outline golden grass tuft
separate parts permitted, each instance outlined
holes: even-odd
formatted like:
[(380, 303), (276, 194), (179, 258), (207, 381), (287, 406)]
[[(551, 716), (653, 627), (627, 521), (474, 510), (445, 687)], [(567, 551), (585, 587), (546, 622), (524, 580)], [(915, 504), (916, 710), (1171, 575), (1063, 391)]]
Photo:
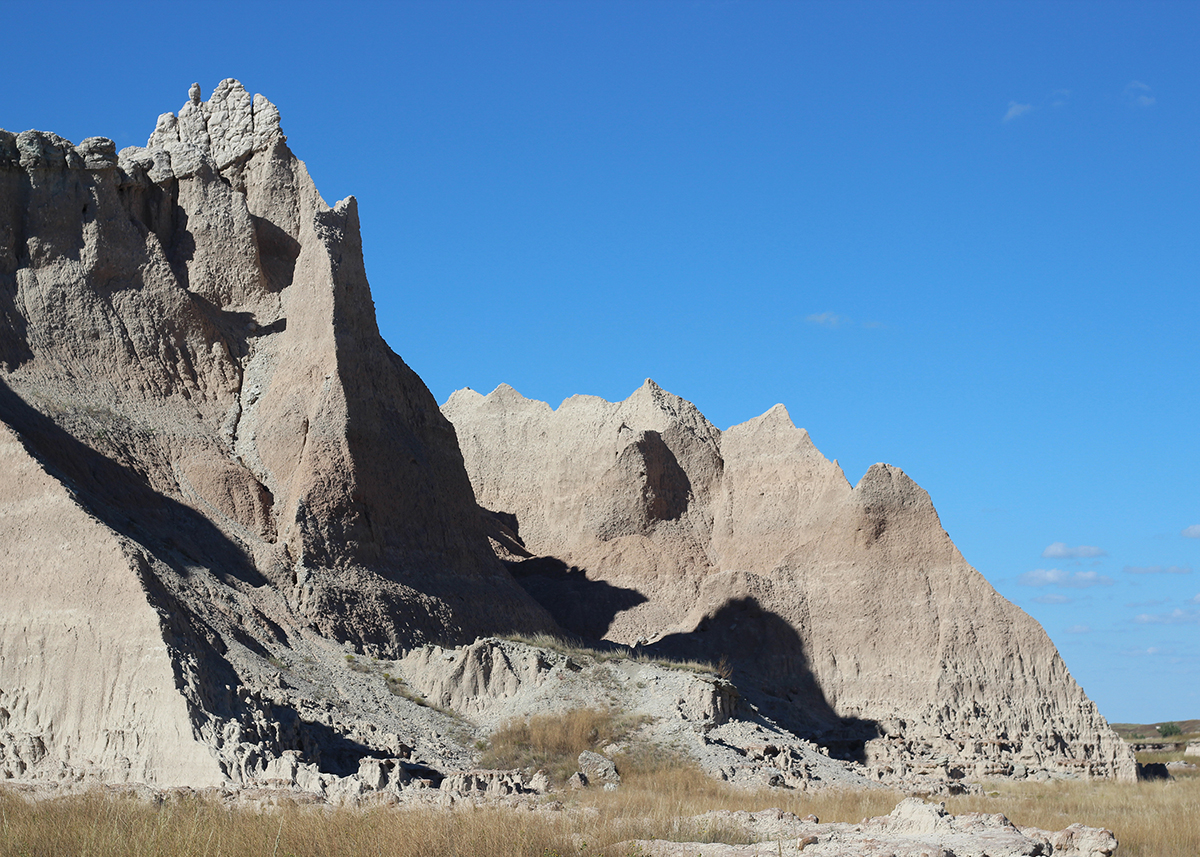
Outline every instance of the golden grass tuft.
[(597, 750), (609, 744), (626, 740), (645, 720), (607, 709), (581, 708), (558, 714), (536, 715), (510, 720), (492, 734), (481, 758), (482, 767), (504, 769), (545, 770), (555, 784), (562, 785), (577, 769), (577, 758), (585, 750)]

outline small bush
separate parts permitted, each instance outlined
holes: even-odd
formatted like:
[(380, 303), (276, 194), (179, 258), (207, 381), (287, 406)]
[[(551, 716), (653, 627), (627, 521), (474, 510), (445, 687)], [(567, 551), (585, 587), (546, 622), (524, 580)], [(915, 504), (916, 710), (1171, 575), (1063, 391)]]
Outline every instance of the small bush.
[(481, 757), (481, 765), (487, 768), (545, 770), (552, 781), (563, 784), (577, 768), (577, 758), (584, 750), (593, 750), (624, 740), (643, 723), (642, 719), (627, 717), (611, 710), (576, 709), (562, 714), (537, 715), (508, 721), (492, 734), (488, 748)]
[(1157, 727), (1160, 735), (1164, 738), (1182, 734), (1181, 728), (1174, 722), (1166, 722)]

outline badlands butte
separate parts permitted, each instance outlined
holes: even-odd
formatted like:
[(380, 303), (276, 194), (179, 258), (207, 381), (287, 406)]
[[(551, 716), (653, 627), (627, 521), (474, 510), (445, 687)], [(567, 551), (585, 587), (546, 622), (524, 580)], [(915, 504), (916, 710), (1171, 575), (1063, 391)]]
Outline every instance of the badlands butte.
[[(502, 386), (486, 396), (461, 389), (441, 409), (419, 378), (380, 338), (365, 272), (355, 199), (328, 206), (287, 144), (275, 106), (228, 79), (204, 102), (197, 85), (179, 112), (162, 114), (144, 149), (93, 136), (77, 145), (48, 132), (0, 133), (0, 779), (18, 783), (304, 791), (329, 801), (536, 794), (551, 785), (537, 772), (478, 770), (487, 735), (512, 717), (610, 706), (637, 716), (642, 740), (690, 757), (712, 776), (751, 787), (890, 786), (926, 795), (961, 791), (986, 778), (1137, 778), (1135, 759), (1074, 680), (1040, 625), (996, 593), (954, 548), (925, 492), (893, 466), (877, 464), (853, 487), (781, 407), (721, 432), (691, 404), (648, 381), (622, 403), (575, 395), (556, 409)], [(580, 761), (593, 782), (616, 782), (605, 759)], [(721, 669), (680, 669), (678, 660), (705, 660)]]

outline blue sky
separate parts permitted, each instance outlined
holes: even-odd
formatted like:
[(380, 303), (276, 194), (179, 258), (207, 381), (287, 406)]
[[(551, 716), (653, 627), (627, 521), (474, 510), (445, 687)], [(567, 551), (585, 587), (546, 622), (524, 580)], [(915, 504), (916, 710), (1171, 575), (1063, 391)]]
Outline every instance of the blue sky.
[(898, 465), (928, 491), (958, 548), (998, 589), (1044, 624), (1076, 677), (1111, 720), (1148, 722), (1200, 716), (1200, 455), (1197, 451), (1200, 277), (1200, 5), (1193, 3), (757, 3), (650, 2), (56, 4), (53, 14), (26, 4), (6, 8), (0, 43), (9, 73), (0, 95), (0, 126), (144, 144), (158, 113), (180, 109), (194, 80), (207, 96), (223, 77), (236, 77), (280, 106), (285, 133), (329, 202), (354, 193), (360, 204), (367, 266), (384, 335), (442, 401), (458, 386), (487, 391), (503, 381), (552, 405), (579, 391), (621, 400), (648, 377), (693, 402), (722, 429), (782, 403), (853, 482), (876, 460)]

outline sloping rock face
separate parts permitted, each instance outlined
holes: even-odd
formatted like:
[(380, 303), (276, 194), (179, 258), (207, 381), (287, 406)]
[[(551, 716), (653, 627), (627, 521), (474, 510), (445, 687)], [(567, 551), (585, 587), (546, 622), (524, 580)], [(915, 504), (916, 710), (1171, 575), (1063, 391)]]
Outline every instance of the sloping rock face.
[(0, 504), (0, 775), (89, 778), (197, 785), (244, 775), (252, 752), (279, 753), (317, 740), (299, 724), (289, 734), (255, 686), (276, 673), (265, 665), (272, 653), (311, 646), (315, 663), (339, 645), (382, 657), (425, 642), (465, 642), (484, 632), (547, 630), (554, 622), (516, 584), (490, 550), (451, 426), (421, 381), (380, 338), (364, 269), (355, 200), (328, 207), (286, 144), (274, 105), (227, 79), (203, 102), (197, 85), (179, 113), (162, 115), (146, 147), (116, 151), (111, 140), (91, 137), (77, 146), (51, 133), (0, 133)]
[(896, 468), (878, 463), (853, 487), (836, 464), (824, 458), (781, 406), (721, 433), (691, 404), (649, 381), (622, 403), (575, 395), (554, 410), (503, 385), (487, 396), (461, 389), (442, 407), (457, 431), (479, 504), (492, 511), (492, 544), (528, 590), (573, 632), (689, 657), (727, 658), (736, 666), (739, 685), (766, 714), (885, 775), (917, 773), (951, 779), (1014, 776), (1137, 776), (1132, 755), (1070, 675), (1041, 626), (998, 594), (961, 556), (942, 527), (927, 494)]

